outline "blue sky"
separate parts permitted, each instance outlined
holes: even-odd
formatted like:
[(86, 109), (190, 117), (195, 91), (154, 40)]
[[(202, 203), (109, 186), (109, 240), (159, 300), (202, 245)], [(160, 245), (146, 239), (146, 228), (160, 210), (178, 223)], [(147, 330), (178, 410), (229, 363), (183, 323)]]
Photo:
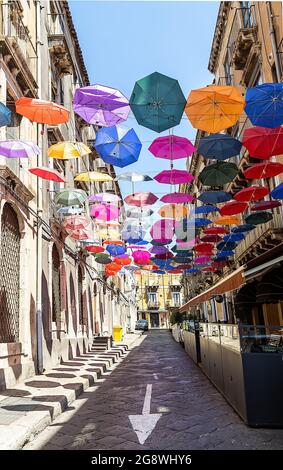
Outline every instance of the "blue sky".
[[(117, 88), (129, 98), (135, 81), (155, 71), (168, 75), (178, 80), (186, 97), (191, 89), (202, 87), (212, 82), (213, 76), (208, 72), (207, 67), (218, 10), (219, 2), (169, 1), (88, 1), (69, 1), (91, 83), (97, 83)], [(117, 173), (132, 171), (145, 172), (152, 176), (164, 169), (169, 169), (169, 162), (155, 157), (146, 149), (155, 138), (168, 132), (159, 134), (138, 125), (132, 114), (124, 125), (133, 127), (142, 142), (143, 146), (138, 162), (121, 169), (117, 168)], [(159, 197), (170, 191), (170, 187), (156, 182), (135, 184), (135, 191), (152, 191)], [(186, 137), (194, 142), (195, 132), (185, 115), (180, 125), (174, 128), (174, 134)], [(131, 193), (131, 185), (127, 183), (120, 183), (123, 195)], [(177, 160), (174, 168), (185, 169), (186, 160)]]

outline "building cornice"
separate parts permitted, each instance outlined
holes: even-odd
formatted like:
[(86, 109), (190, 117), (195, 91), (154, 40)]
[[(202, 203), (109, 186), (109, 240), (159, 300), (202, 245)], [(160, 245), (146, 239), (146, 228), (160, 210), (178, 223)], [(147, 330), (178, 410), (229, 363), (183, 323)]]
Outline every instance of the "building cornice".
[(208, 67), (209, 71), (214, 74), (216, 69), (218, 59), (224, 35), (229, 11), (233, 2), (225, 1), (221, 1), (220, 5), (216, 25), (213, 38)]

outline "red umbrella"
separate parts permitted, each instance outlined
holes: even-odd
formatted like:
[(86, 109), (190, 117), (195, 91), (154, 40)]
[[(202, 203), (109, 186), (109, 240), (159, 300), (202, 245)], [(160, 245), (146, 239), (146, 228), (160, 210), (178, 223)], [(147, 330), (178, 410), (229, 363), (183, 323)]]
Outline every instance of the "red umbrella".
[(244, 176), (249, 179), (261, 179), (268, 178), (279, 175), (279, 174), (283, 172), (283, 164), (276, 162), (269, 162), (265, 163), (262, 163), (256, 164), (252, 166), (243, 172)]
[(181, 269), (171, 269), (166, 271), (169, 273), (172, 274), (180, 274), (184, 271)]
[(57, 182), (65, 182), (65, 180), (58, 171), (55, 170), (51, 168), (45, 167), (34, 167), (36, 168), (31, 168), (30, 167), (29, 172), (43, 179), (44, 179)]
[(220, 227), (214, 227), (206, 228), (204, 231), (205, 234), (226, 234), (230, 232), (224, 227), (218, 226)]
[(90, 246), (86, 246), (85, 249), (86, 250), (91, 253), (95, 253), (95, 254), (104, 252), (104, 248), (102, 246), (98, 245), (88, 245)]
[(139, 207), (154, 204), (158, 199), (153, 193), (149, 192), (139, 192), (131, 194), (125, 197), (124, 201), (129, 205), (131, 205)]
[(179, 269), (183, 270), (187, 269), (191, 269), (192, 265), (188, 264), (179, 264), (177, 268), (175, 269)]
[(188, 172), (184, 170), (181, 170), (174, 169), (170, 170), (165, 170), (156, 175), (154, 178), (157, 182), (165, 184), (180, 184), (190, 182), (194, 180), (194, 176), (192, 175)]
[(203, 272), (214, 272), (218, 270), (218, 267), (208, 266), (210, 267), (205, 267), (200, 270)]
[(170, 259), (174, 257), (173, 253), (169, 252), (167, 253), (163, 253), (157, 254), (156, 253), (155, 258), (160, 259)]
[(212, 235), (207, 234), (209, 235), (206, 235), (202, 237), (201, 236), (201, 241), (204, 242), (213, 243), (217, 243), (221, 241), (222, 239), (223, 238), (216, 234), (215, 235), (211, 234)]
[(279, 155), (283, 153), (283, 127), (272, 128), (256, 127), (252, 127), (244, 131), (243, 141), (243, 145), (247, 148), (249, 152), (251, 157), (262, 159), (267, 159), (272, 156)]
[(233, 215), (238, 214), (243, 212), (248, 208), (248, 204), (245, 202), (244, 202), (233, 201), (229, 202), (220, 208), (220, 212), (221, 216), (229, 215)]
[(197, 253), (209, 255), (212, 254), (212, 253), (214, 249), (214, 245), (210, 243), (202, 243), (200, 244), (195, 246), (194, 248)]
[(225, 261), (221, 260), (217, 261), (214, 261), (211, 265), (211, 267), (216, 268), (222, 268), (226, 266), (228, 264)]
[(269, 209), (273, 209), (281, 206), (281, 202), (279, 201), (275, 201), (271, 200), (273, 201), (263, 201), (251, 207), (251, 211), (260, 211)]
[(269, 189), (267, 187), (254, 185), (247, 188), (244, 188), (234, 195), (234, 198), (236, 201), (247, 202), (259, 200), (263, 198), (269, 193)]

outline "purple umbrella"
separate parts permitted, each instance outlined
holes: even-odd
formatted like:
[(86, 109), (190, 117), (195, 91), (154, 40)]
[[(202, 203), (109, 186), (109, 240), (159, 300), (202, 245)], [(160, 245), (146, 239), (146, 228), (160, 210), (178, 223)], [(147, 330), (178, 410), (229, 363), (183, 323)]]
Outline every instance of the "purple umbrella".
[(157, 182), (165, 184), (180, 184), (190, 182), (194, 180), (194, 176), (192, 175), (188, 172), (184, 170), (170, 169), (172, 170), (165, 170), (156, 175), (154, 178)]
[(74, 100), (74, 111), (84, 119), (87, 123), (108, 127), (113, 126), (126, 120), (130, 110), (129, 104), (127, 98), (118, 90), (108, 87), (100, 85), (93, 85), (80, 88), (75, 91)]
[(192, 201), (193, 200), (193, 196), (189, 194), (177, 192), (173, 192), (165, 195), (159, 200), (165, 203), (188, 203)]
[(150, 253), (155, 254), (164, 254), (169, 252), (168, 248), (164, 246), (160, 246), (156, 245), (157, 246), (153, 246), (150, 250), (149, 249)]
[(98, 203), (116, 202), (120, 201), (122, 199), (120, 197), (114, 194), (108, 193), (96, 193), (98, 194), (94, 194), (88, 197), (89, 201), (89, 202), (93, 203), (98, 202)]
[(40, 148), (32, 142), (18, 140), (14, 141), (10, 140), (0, 142), (0, 154), (8, 158), (26, 158), (35, 156), (40, 154)]

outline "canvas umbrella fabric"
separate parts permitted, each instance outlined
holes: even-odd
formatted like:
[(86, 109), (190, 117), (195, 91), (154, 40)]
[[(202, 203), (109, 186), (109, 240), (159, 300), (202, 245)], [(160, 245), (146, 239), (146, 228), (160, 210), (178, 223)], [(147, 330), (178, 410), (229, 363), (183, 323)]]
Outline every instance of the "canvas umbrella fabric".
[(238, 173), (238, 167), (234, 163), (220, 162), (215, 163), (205, 167), (201, 172), (198, 177), (202, 184), (206, 186), (221, 186), (232, 181)]
[(173, 135), (169, 135), (160, 137), (159, 137), (152, 142), (148, 149), (155, 157), (160, 158), (171, 160), (186, 158), (196, 151), (196, 149), (190, 141), (186, 138)]
[(22, 97), (16, 100), (16, 112), (21, 115), (29, 119), (30, 121), (40, 123), (42, 124), (55, 125), (66, 123), (69, 119), (69, 111), (65, 108), (59, 104), (48, 101), (32, 98), (26, 97)]
[(239, 217), (235, 215), (230, 215), (232, 216), (223, 216), (218, 218), (214, 220), (214, 223), (217, 225), (239, 225), (240, 223), (240, 219)]
[(229, 202), (220, 208), (220, 215), (223, 216), (239, 214), (243, 212), (248, 208), (248, 204), (246, 202), (232, 201), (230, 202)]
[(32, 142), (19, 140), (7, 140), (0, 142), (0, 155), (4, 156), (7, 158), (24, 158), (33, 157), (39, 155), (41, 151), (37, 145)]
[(100, 264), (110, 264), (112, 261), (111, 257), (105, 253), (98, 253), (95, 257), (95, 261)]
[(69, 234), (70, 237), (76, 240), (85, 240), (91, 237), (91, 232), (89, 227), (86, 227), (82, 229), (75, 229), (70, 231)]
[(137, 173), (135, 172), (127, 172), (129, 173), (125, 173), (118, 175), (115, 179), (115, 180), (120, 181), (141, 182), (148, 181), (152, 181), (152, 179), (149, 175)]
[(210, 213), (217, 212), (219, 211), (218, 207), (213, 205), (204, 205), (195, 208), (195, 214), (206, 214)]
[(271, 128), (275, 128), (283, 124), (283, 83), (265, 83), (248, 89), (246, 95), (246, 104), (245, 111), (253, 125)]
[(147, 217), (151, 216), (154, 212), (153, 210), (148, 208), (144, 209), (143, 207), (139, 207), (141, 208), (130, 209), (126, 211), (126, 216), (130, 218), (135, 218), (140, 219), (143, 217)]
[(1, 102), (0, 103), (0, 127), (5, 126), (7, 126), (11, 124), (12, 113), (10, 109)]
[(57, 213), (59, 214), (66, 215), (73, 215), (80, 214), (84, 212), (84, 208), (82, 207), (71, 206), (67, 206), (65, 207), (61, 207), (57, 209)]
[(269, 212), (261, 211), (263, 212), (259, 211), (258, 212), (251, 214), (245, 218), (245, 222), (248, 224), (257, 225), (268, 222), (268, 221), (272, 220), (273, 217), (271, 213)]
[(211, 235), (208, 234), (201, 237), (201, 241), (204, 242), (213, 243), (217, 243), (221, 241), (222, 239), (219, 235), (215, 234), (216, 235), (211, 234)]
[(81, 173), (77, 175), (74, 179), (75, 181), (94, 182), (104, 182), (113, 181), (113, 178), (109, 175), (108, 174), (94, 171), (88, 171), (90, 172)]
[(222, 251), (227, 251), (232, 250), (236, 248), (236, 242), (230, 241), (221, 241), (221, 242), (217, 244), (217, 250)]
[(85, 250), (91, 253), (97, 254), (99, 253), (103, 253), (105, 251), (103, 247), (101, 245), (97, 244), (92, 244), (94, 245), (89, 245), (85, 247)]
[(254, 229), (255, 227), (255, 225), (249, 224), (243, 224), (241, 225), (240, 225), (231, 229), (231, 232), (236, 233), (243, 233), (248, 232)]
[(137, 161), (139, 157), (142, 145), (134, 129), (129, 129), (119, 126), (114, 126), (106, 128), (101, 128), (96, 135), (95, 148), (104, 161), (109, 164), (120, 167), (124, 167)]
[(193, 198), (193, 196), (189, 194), (178, 192), (173, 192), (165, 195), (160, 198), (160, 201), (166, 203), (174, 203), (179, 204), (184, 203), (188, 203), (192, 202)]
[(63, 224), (66, 230), (79, 230), (84, 229), (90, 225), (90, 220), (86, 217), (85, 216), (73, 215), (74, 216), (69, 216), (65, 218), (64, 224)]
[(244, 234), (240, 232), (241, 233), (230, 233), (226, 235), (223, 237), (223, 241), (228, 242), (237, 242), (241, 241), (245, 239), (245, 235)]
[(112, 204), (100, 204), (98, 205), (94, 205), (91, 207), (90, 214), (93, 217), (97, 218), (101, 220), (108, 221), (118, 218), (120, 213), (120, 209), (116, 206)]
[(96, 218), (95, 223), (96, 225), (100, 226), (115, 227), (119, 227), (120, 225), (120, 223), (119, 222), (114, 220), (110, 221), (105, 221), (97, 219)]
[(95, 234), (97, 237), (102, 238), (107, 238), (109, 237), (114, 239), (119, 237), (120, 235), (119, 231), (118, 231), (114, 229), (108, 228), (104, 228), (106, 229), (101, 229), (96, 231)]
[(180, 184), (190, 182), (194, 180), (194, 176), (192, 175), (188, 172), (184, 170), (170, 169), (172, 170), (164, 170), (155, 176), (154, 179), (158, 182), (164, 184)]
[(283, 164), (276, 162), (267, 162), (265, 163), (261, 163), (253, 165), (249, 168), (244, 171), (243, 173), (246, 179), (263, 179), (268, 178), (279, 175), (283, 172)]
[(251, 211), (260, 211), (269, 209), (273, 209), (281, 206), (281, 202), (279, 201), (263, 201), (251, 207)]
[(87, 199), (87, 195), (83, 190), (75, 189), (66, 189), (59, 191), (55, 196), (54, 200), (55, 204), (61, 205), (68, 206), (82, 205)]
[(88, 199), (90, 203), (104, 203), (117, 202), (121, 201), (121, 199), (118, 195), (110, 193), (98, 193), (89, 196)]
[(114, 256), (123, 254), (127, 251), (126, 250), (125, 246), (121, 245), (113, 244), (111, 244), (106, 246), (106, 249), (111, 256)]
[(283, 199), (283, 182), (281, 183), (271, 191), (270, 196), (274, 199)]
[(189, 211), (187, 207), (175, 204), (168, 204), (163, 206), (158, 210), (158, 214), (162, 217), (172, 219), (179, 219), (189, 214)]
[(259, 200), (263, 198), (269, 193), (269, 189), (267, 187), (254, 185), (247, 188), (244, 188), (234, 195), (234, 198), (236, 201), (247, 202)]
[(250, 156), (255, 158), (262, 159), (268, 159), (273, 156), (279, 155), (283, 153), (283, 128), (279, 127), (272, 129), (261, 127), (252, 127), (244, 131), (243, 141), (243, 145), (248, 149)]
[(45, 167), (36, 167), (34, 168), (29, 168), (28, 171), (36, 176), (46, 180), (58, 182), (65, 182), (65, 180), (59, 172), (51, 168)]
[(151, 256), (149, 252), (140, 250), (136, 250), (138, 251), (133, 252), (132, 256), (133, 258), (135, 263), (140, 264), (147, 264)]
[(214, 245), (210, 243), (200, 243), (200, 244), (195, 246), (194, 249), (197, 253), (201, 253), (207, 255), (211, 255), (214, 249)]
[(91, 153), (91, 149), (86, 145), (82, 142), (75, 142), (63, 141), (52, 145), (48, 148), (47, 153), (48, 157), (63, 160), (67, 160), (75, 158), (78, 158)]
[(244, 109), (245, 101), (236, 87), (230, 86), (225, 86), (211, 85), (206, 87), (193, 90), (189, 94), (186, 106), (185, 111), (193, 127), (210, 133), (217, 133), (232, 126), (236, 123)]
[(158, 72), (154, 72), (136, 82), (129, 101), (133, 113), (138, 123), (145, 127), (160, 133), (179, 124), (181, 120), (186, 102), (184, 95), (177, 80), (162, 74)]
[(74, 111), (90, 124), (98, 125), (104, 127), (109, 127), (120, 123), (127, 120), (130, 109), (127, 98), (118, 90), (102, 85), (97, 84), (79, 88), (75, 91), (74, 100)]
[(127, 196), (126, 196), (124, 200), (126, 204), (135, 206), (139, 207), (154, 204), (158, 199), (153, 193), (149, 192), (136, 192), (138, 193), (131, 194)]
[(227, 134), (216, 133), (212, 135), (206, 136), (200, 139), (198, 147), (198, 153), (209, 159), (224, 160), (236, 156), (240, 153), (242, 147), (242, 143), (238, 140), (234, 138)]
[(168, 251), (169, 251), (167, 247), (163, 246), (154, 246), (149, 250), (151, 254), (161, 254), (168, 253)]
[(108, 239), (103, 241), (103, 245), (111, 245), (109, 244), (114, 245), (112, 244), (119, 245), (125, 245), (125, 242), (121, 240), (116, 240)]
[(197, 199), (206, 204), (206, 203), (210, 203), (214, 204), (226, 202), (232, 199), (232, 194), (224, 191), (216, 191), (212, 190), (214, 191), (206, 191), (201, 194)]
[(212, 235), (218, 234), (216, 235), (227, 234), (228, 232), (228, 230), (224, 227), (208, 227), (210, 228), (205, 228), (204, 231), (205, 234), (214, 234)]

